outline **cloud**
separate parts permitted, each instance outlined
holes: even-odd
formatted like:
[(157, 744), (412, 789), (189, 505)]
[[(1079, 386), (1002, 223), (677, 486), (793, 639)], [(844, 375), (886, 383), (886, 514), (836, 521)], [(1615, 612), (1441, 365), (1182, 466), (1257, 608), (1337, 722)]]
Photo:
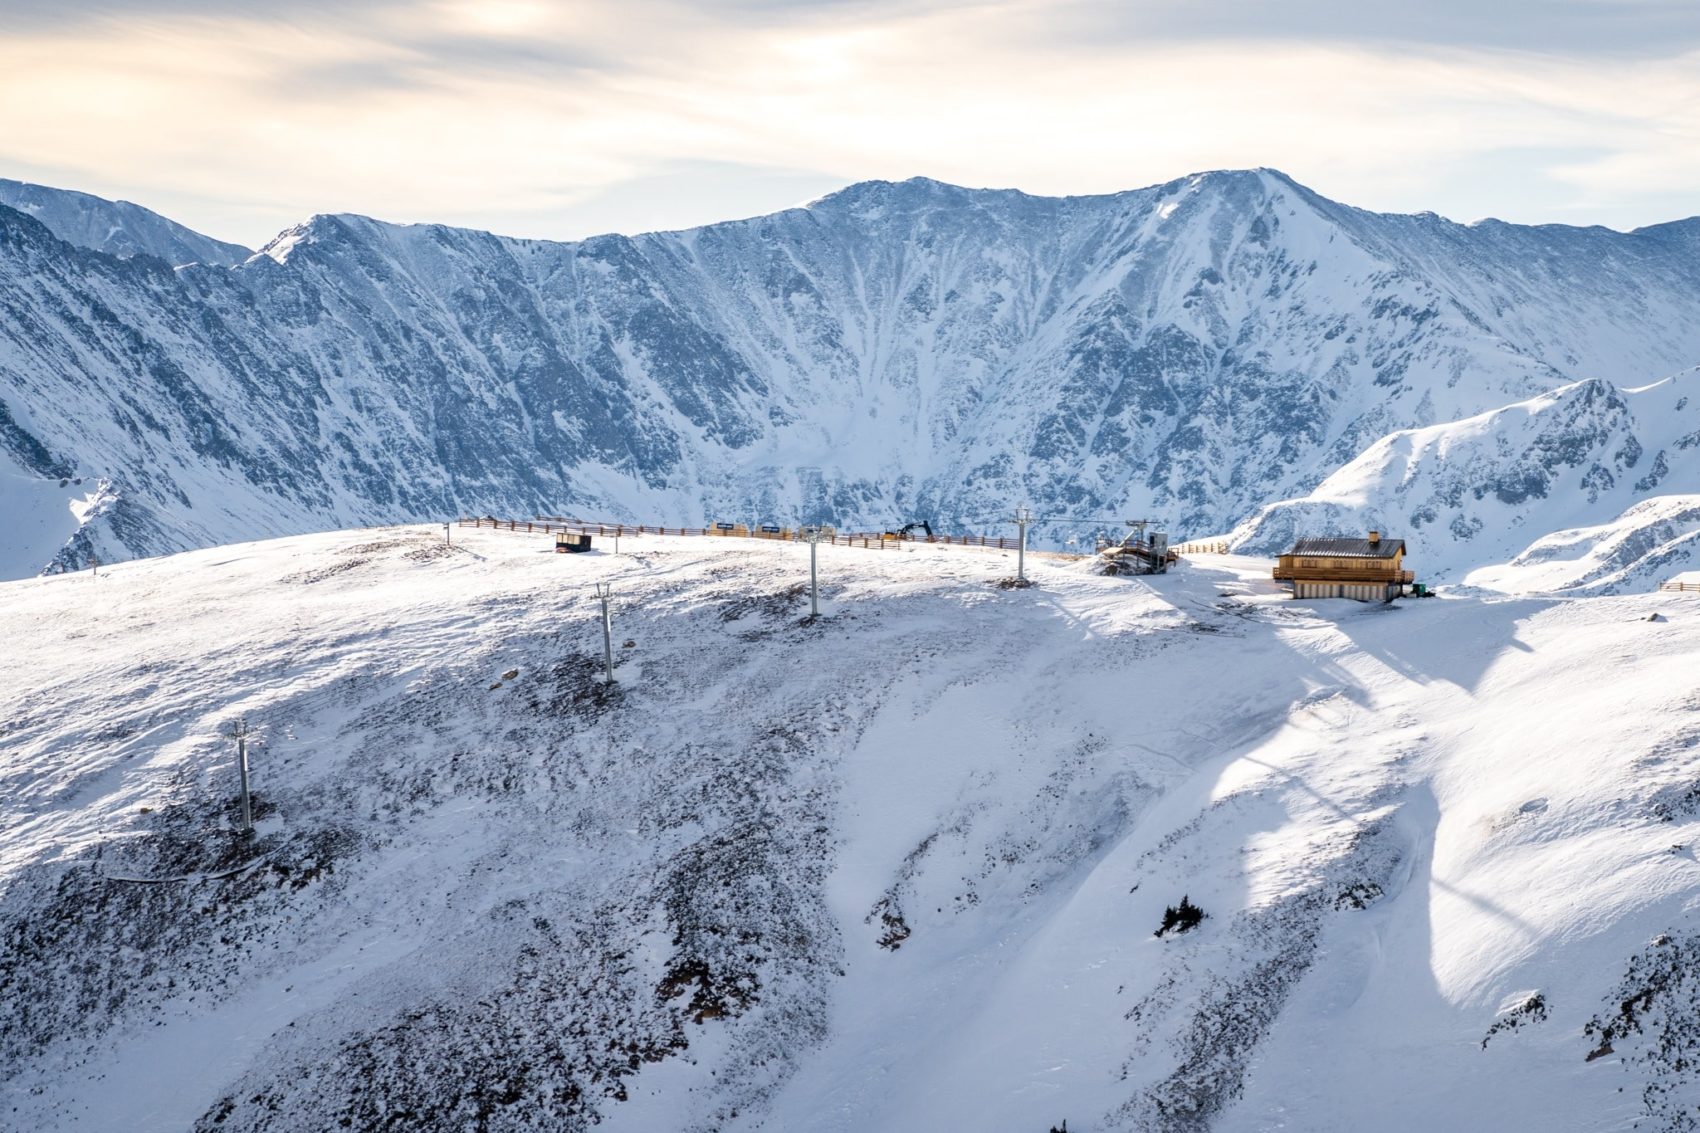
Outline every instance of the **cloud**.
[[(1091, 4), (1070, 0), (915, 5), (866, 0), (801, 4), (463, 0), (324, 5), (273, 0), (234, 16), (207, 0), (44, 5), (0, 37), (0, 168), (47, 171), (73, 187), (126, 194), (219, 235), (253, 244), (311, 211), (358, 211), (400, 220), (450, 220), (530, 235), (570, 237), (608, 228), (672, 227), (774, 208), (842, 180), (916, 175), (1058, 193), (1115, 191), (1208, 168), (1272, 165), (1340, 199), (1379, 208), (1624, 224), (1654, 220), (1700, 185), (1700, 57), (1691, 5), (1651, 0), (1509, 0), (1501, 9), (1442, 0), (1427, 6), (1260, 2)], [(1516, 43), (1517, 18), (1540, 27)]]
[(1077, 0), (1055, 7), (1049, 20), (1061, 35), (1082, 44), (1124, 43), (1130, 40), (1253, 40), (1270, 43), (1297, 42), (1501, 50), (1568, 54), (1592, 58), (1615, 56), (1658, 58), (1700, 49), (1700, 14), (1689, 0), (1425, 0), (1419, 4), (1401, 0), (1282, 0), (1277, 4), (1262, 0), (1141, 0), (1135, 3), (1108, 3), (1103, 0)]

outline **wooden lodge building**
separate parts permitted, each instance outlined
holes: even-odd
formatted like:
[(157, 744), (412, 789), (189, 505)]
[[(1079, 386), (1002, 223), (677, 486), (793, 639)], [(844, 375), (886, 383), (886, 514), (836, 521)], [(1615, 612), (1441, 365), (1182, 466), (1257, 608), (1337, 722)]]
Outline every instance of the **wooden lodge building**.
[(1368, 601), (1389, 601), (1404, 594), (1406, 587), (1414, 581), (1414, 574), (1401, 568), (1406, 545), (1402, 539), (1383, 539), (1379, 531), (1370, 531), (1367, 538), (1330, 537), (1297, 539), (1290, 550), (1280, 556), (1273, 572), (1273, 579), (1292, 583), (1293, 598), (1347, 598)]

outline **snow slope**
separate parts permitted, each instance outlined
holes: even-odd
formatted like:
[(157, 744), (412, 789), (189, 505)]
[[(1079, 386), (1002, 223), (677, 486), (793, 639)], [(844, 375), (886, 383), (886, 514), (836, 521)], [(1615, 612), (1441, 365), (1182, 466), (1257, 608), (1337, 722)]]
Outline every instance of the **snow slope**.
[(1655, 589), (1660, 583), (1694, 573), (1684, 568), (1700, 560), (1700, 494), (1659, 496), (1641, 501), (1606, 523), (1556, 531), (1540, 538), (1508, 562), (1476, 569), (1464, 577), (1465, 583), (1504, 592), (1587, 591), (1610, 593)]
[(52, 480), (8, 472), (0, 461), (0, 528), (6, 532), (5, 543), (0, 545), (0, 577), (25, 577), (38, 571), (42, 563), (49, 561), (77, 535), (83, 519), (92, 508), (99, 489), (79, 478)]
[(1269, 504), (1237, 528), (1230, 538), (1238, 550), (1275, 554), (1302, 533), (1386, 531), (1405, 537), (1414, 567), (1432, 579), (1459, 579), (1507, 591), (1649, 589), (1696, 558), (1700, 500), (1690, 493), (1700, 485), (1700, 371), (1690, 370), (1651, 385), (1622, 390), (1602, 380), (1584, 382), (1462, 421), (1390, 434), (1302, 497)]
[[(557, 556), (536, 536), (399, 527), (245, 544), (0, 586), (16, 643), (0, 665), (0, 1113), (29, 1130), (574, 1129), (869, 1130), (1181, 1130), (1686, 1129), (1697, 1092), (1700, 784), (1700, 595), (1295, 604), (1272, 590), (1263, 560), (1201, 557), (1149, 581), (1100, 577), (1085, 563), (1030, 559), (1038, 588), (1002, 590), (1008, 555), (928, 546), (889, 552), (821, 548), (825, 617), (806, 622), (806, 548), (744, 541), (645, 537), (585, 556)], [(258, 833), (250, 845), (232, 833), (235, 775), (221, 729), (239, 716), (254, 724)], [(613, 584), (619, 683), (603, 685), (592, 582)], [(1207, 915), (1190, 933), (1152, 935), (1184, 894)]]
[(959, 188), (924, 179), (857, 184), (796, 210), (685, 231), (555, 243), (348, 216), (315, 216), (235, 266), (167, 267), (151, 257), (113, 258), (60, 239), (84, 206), (98, 228), (107, 213), (70, 196), (32, 219), (0, 206), (0, 452), (24, 475), (105, 479), (113, 501), (54, 557), (55, 568), (309, 530), (479, 513), (583, 512), (655, 523), (814, 519), (867, 528), (922, 517), (952, 529), (982, 530), (1024, 499), (1049, 521), (1036, 536), (1055, 545), (1082, 530), (1062, 520), (1160, 514), (1178, 536), (1224, 530), (1272, 500), (1301, 496), (1387, 433), (1455, 421), (1587, 379), (1623, 384), (1692, 366), (1700, 355), (1700, 220), (1624, 233), (1372, 214), (1326, 200), (1272, 170), (1208, 173), (1126, 193), (1065, 199)]

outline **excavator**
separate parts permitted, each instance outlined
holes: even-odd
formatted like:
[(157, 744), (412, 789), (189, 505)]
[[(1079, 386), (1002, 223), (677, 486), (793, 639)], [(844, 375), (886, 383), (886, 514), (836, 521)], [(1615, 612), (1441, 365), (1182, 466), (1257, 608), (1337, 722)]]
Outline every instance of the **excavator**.
[(930, 542), (934, 540), (934, 533), (928, 521), (923, 520), (908, 523), (894, 531), (890, 529), (883, 533), (887, 539), (913, 540), (917, 537), (913, 533), (918, 529), (924, 532), (926, 540)]

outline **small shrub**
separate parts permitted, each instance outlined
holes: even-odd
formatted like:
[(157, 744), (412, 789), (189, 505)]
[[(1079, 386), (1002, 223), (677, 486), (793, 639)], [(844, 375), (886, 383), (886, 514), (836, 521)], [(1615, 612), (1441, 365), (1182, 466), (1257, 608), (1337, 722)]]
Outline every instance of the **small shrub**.
[(1183, 933), (1196, 927), (1207, 916), (1199, 907), (1191, 903), (1187, 895), (1183, 895), (1181, 903), (1177, 906), (1166, 907), (1161, 927), (1153, 934), (1160, 938), (1171, 932)]

